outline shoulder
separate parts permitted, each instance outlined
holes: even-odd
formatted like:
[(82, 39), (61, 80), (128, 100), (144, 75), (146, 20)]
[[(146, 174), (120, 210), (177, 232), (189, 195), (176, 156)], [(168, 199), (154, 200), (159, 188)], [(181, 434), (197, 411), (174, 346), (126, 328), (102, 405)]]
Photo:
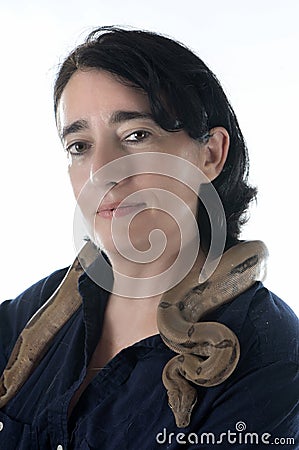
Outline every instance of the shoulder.
[(228, 305), (224, 307), (219, 311), (217, 319), (228, 326), (235, 332), (239, 339), (244, 352), (248, 353), (247, 357), (253, 357), (262, 364), (284, 359), (299, 364), (299, 321), (296, 315), (289, 306), (285, 302), (272, 292), (267, 289), (262, 283), (256, 283), (253, 287), (239, 296)]
[(40, 307), (44, 303), (45, 303), (58, 286), (64, 277), (68, 269), (67, 267), (56, 271), (34, 284), (19, 295), (15, 299), (3, 301), (0, 305), (0, 352), (9, 355), (10, 352), (18, 336), (28, 321)]
[(299, 364), (299, 322), (297, 317), (290, 307), (281, 299), (262, 285), (256, 291), (251, 300), (249, 305), (248, 312), (244, 326), (244, 332), (248, 339), (248, 333), (253, 333), (255, 344), (255, 356), (262, 362), (270, 363), (273, 361), (284, 360)]
[(298, 364), (299, 362), (299, 321), (297, 316), (285, 302), (272, 292), (262, 286), (256, 293), (252, 299), (248, 314), (248, 320), (255, 331), (261, 352), (266, 351), (271, 348), (275, 354), (275, 359), (285, 358), (289, 359)]

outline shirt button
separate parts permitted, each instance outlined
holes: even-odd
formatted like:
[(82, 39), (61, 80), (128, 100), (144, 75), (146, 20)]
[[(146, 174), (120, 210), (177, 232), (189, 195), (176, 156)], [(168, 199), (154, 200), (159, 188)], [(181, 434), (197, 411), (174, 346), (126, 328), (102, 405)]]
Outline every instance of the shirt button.
[(0, 432), (3, 430), (4, 426), (3, 422), (0, 422)]
[(58, 445), (57, 448), (57, 450), (63, 450), (63, 446), (62, 445)]

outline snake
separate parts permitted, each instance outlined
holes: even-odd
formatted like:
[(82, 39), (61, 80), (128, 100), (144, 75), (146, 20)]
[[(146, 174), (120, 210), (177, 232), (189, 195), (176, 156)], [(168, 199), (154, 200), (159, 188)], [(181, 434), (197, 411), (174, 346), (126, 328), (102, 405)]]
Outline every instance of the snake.
[[(195, 386), (212, 387), (224, 382), (235, 370), (240, 356), (240, 346), (237, 336), (226, 326), (218, 322), (204, 322), (204, 316), (220, 306), (231, 301), (258, 281), (263, 279), (265, 274), (265, 264), (268, 254), (267, 246), (261, 241), (243, 241), (233, 246), (223, 254), (215, 271), (207, 280), (199, 284), (199, 275), (200, 267), (195, 264), (187, 276), (175, 286), (162, 294), (157, 310), (157, 324), (160, 335), (164, 343), (177, 354), (168, 361), (163, 369), (162, 380), (166, 390), (169, 404), (178, 428), (185, 428), (190, 424), (191, 414), (197, 401), (197, 390)], [(78, 290), (78, 279), (84, 272), (84, 267), (88, 267), (98, 256), (99, 250), (89, 239), (79, 253), (56, 290), (28, 321), (18, 337), (0, 379), (0, 409), (4, 407), (20, 390), (47, 352), (55, 336), (81, 306), (82, 298)]]
[(18, 392), (37, 366), (49, 348), (54, 337), (83, 303), (77, 287), (79, 278), (84, 272), (83, 267), (88, 267), (96, 258), (98, 254), (96, 246), (89, 239), (70, 266), (62, 281), (54, 292), (50, 297), (37, 311), (29, 320), (18, 337), (0, 379), (0, 409), (4, 407)]
[(203, 321), (204, 317), (220, 306), (231, 301), (249, 288), (258, 280), (262, 281), (266, 274), (266, 262), (268, 255), (268, 249), (261, 240), (240, 242), (227, 250), (222, 256), (216, 269), (206, 281), (199, 283), (198, 267), (190, 271), (183, 281), (164, 293), (158, 306), (157, 317), (158, 328), (162, 339), (169, 348), (179, 354), (168, 361), (163, 370), (162, 380), (167, 392), (169, 405), (173, 412), (177, 428), (184, 428), (189, 425), (192, 411), (197, 401), (197, 390), (191, 383), (204, 387), (212, 387), (223, 383), (236, 369), (240, 355), (240, 347), (238, 339), (234, 332), (222, 323), (216, 322)]

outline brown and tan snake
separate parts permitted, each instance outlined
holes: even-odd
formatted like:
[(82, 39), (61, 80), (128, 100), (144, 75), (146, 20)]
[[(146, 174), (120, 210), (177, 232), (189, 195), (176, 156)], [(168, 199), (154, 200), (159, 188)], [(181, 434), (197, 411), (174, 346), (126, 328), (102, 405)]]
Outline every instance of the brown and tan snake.
[(98, 253), (91, 241), (88, 241), (73, 262), (61, 283), (44, 305), (38, 310), (28, 322), (18, 338), (6, 366), (0, 379), (0, 408), (6, 405), (9, 400), (11, 400), (29, 377), (48, 349), (53, 338), (57, 333), (76, 311), (82, 303), (82, 299), (77, 288), (77, 283), (79, 278), (83, 271), (80, 260), (85, 268), (94, 261)]
[(205, 387), (215, 386), (226, 380), (236, 368), (240, 354), (239, 342), (235, 334), (226, 326), (217, 322), (201, 322), (205, 315), (220, 306), (232, 300), (251, 286), (258, 280), (262, 280), (265, 275), (265, 264), (268, 254), (265, 244), (260, 241), (247, 241), (236, 245), (225, 252), (212, 276), (205, 282), (198, 284), (199, 269), (195, 267), (188, 274), (183, 281), (170, 290), (164, 293), (158, 307), (157, 319), (159, 332), (166, 345), (179, 354), (170, 360), (163, 369), (162, 379), (168, 394), (168, 401), (175, 417), (177, 427), (185, 427), (189, 425), (192, 410), (197, 400), (197, 391), (187, 380)]
[[(200, 321), (206, 314), (223, 304), (232, 300), (251, 286), (254, 282), (263, 279), (265, 264), (268, 254), (266, 246), (260, 241), (248, 241), (236, 245), (224, 253), (217, 268), (210, 278), (203, 283), (198, 284), (199, 268), (194, 266), (187, 276), (173, 288), (163, 294), (157, 310), (157, 322), (160, 335), (167, 346), (178, 354), (167, 363), (163, 371), (162, 380), (167, 390), (169, 404), (172, 409), (177, 427), (185, 427), (189, 425), (192, 411), (197, 399), (196, 388), (191, 385), (189, 381), (205, 387), (218, 385), (227, 379), (235, 369), (239, 359), (240, 351), (238, 339), (232, 331), (221, 323)], [(86, 268), (96, 258), (97, 250), (90, 240), (83, 248), (54, 293), (29, 321), (18, 338), (0, 380), (0, 408), (4, 407), (17, 393), (36, 367), (48, 349), (53, 338), (80, 306), (82, 299), (77, 288), (78, 277), (84, 272), (79, 261), (84, 259)]]

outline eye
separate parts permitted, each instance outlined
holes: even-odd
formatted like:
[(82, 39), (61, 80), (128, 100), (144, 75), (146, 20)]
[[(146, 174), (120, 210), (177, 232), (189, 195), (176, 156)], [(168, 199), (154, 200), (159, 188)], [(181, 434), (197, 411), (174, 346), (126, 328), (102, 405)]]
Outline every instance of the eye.
[(138, 130), (136, 131), (135, 131), (129, 135), (124, 139), (125, 142), (136, 143), (140, 142), (146, 139), (150, 136), (150, 132), (143, 130)]
[(66, 150), (68, 154), (75, 155), (80, 155), (85, 153), (91, 146), (90, 144), (83, 142), (76, 142), (66, 147)]

